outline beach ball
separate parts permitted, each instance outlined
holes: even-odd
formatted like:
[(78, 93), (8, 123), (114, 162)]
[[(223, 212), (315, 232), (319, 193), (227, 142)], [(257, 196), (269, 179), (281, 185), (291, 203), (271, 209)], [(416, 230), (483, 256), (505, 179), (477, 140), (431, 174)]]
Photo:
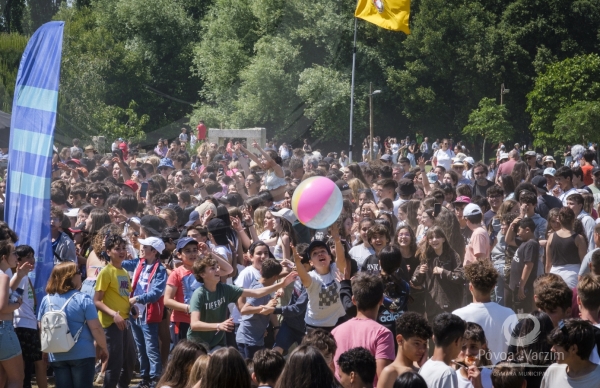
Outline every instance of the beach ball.
[(321, 229), (326, 228), (334, 223), (338, 218), (341, 213), (343, 205), (343, 197), (341, 191), (334, 182), (325, 177), (318, 176), (309, 178), (301, 182), (294, 192), (292, 199), (292, 210), (301, 223), (313, 229)]

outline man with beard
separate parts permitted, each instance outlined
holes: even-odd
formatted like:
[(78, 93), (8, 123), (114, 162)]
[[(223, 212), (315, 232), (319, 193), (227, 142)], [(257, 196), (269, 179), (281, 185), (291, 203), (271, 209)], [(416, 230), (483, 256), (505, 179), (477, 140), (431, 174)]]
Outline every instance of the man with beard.
[(476, 181), (472, 187), (472, 197), (476, 196), (487, 197), (487, 189), (495, 184), (487, 179), (488, 171), (488, 167), (484, 164), (478, 161), (473, 167), (473, 179)]

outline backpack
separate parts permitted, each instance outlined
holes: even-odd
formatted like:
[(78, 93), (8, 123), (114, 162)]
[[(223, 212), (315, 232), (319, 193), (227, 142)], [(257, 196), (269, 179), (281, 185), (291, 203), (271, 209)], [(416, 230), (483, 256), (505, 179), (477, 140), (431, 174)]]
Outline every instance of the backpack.
[(75, 344), (78, 340), (86, 321), (75, 335), (74, 338), (69, 329), (67, 317), (64, 311), (67, 305), (78, 293), (74, 293), (65, 303), (60, 310), (53, 310), (53, 305), (48, 298), (49, 310), (42, 316), (41, 323), (41, 351), (47, 353), (61, 353), (68, 352)]

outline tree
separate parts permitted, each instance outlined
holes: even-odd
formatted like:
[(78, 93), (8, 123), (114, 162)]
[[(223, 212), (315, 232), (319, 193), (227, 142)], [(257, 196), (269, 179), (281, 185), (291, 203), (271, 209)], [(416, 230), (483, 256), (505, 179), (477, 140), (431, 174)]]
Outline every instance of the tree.
[(485, 160), (485, 152), (486, 142), (495, 143), (511, 139), (514, 134), (514, 129), (508, 119), (509, 113), (505, 105), (499, 105), (495, 99), (484, 97), (479, 103), (477, 109), (473, 110), (469, 116), (468, 125), (463, 128), (462, 133), (473, 138), (483, 138), (482, 155), (482, 159)]
[(14, 91), (17, 73), (21, 58), (28, 41), (28, 37), (14, 33), (8, 34), (4, 33), (0, 33), (0, 110), (10, 113), (12, 109)]
[(596, 54), (589, 54), (573, 57), (548, 66), (544, 73), (540, 74), (536, 80), (533, 90), (527, 95), (528, 101), (527, 110), (531, 115), (532, 122), (530, 128), (534, 137), (536, 146), (550, 147), (576, 143), (586, 140), (597, 140), (597, 102), (600, 98), (600, 57)]

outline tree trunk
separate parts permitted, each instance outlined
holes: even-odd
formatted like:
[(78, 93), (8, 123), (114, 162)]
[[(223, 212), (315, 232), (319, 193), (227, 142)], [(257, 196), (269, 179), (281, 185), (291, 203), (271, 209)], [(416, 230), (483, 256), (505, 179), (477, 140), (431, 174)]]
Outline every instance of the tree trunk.
[(482, 159), (483, 163), (486, 163), (485, 154), (486, 141), (486, 137), (484, 136), (483, 140), (482, 155)]

